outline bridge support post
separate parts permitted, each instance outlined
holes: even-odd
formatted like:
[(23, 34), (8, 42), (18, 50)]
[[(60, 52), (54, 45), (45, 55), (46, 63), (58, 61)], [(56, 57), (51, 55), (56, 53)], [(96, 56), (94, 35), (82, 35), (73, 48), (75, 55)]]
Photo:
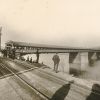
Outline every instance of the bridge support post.
[(88, 56), (88, 52), (82, 52), (80, 53), (81, 59), (81, 66), (80, 70), (82, 71), (86, 71), (87, 68), (89, 63)]
[(36, 63), (39, 63), (39, 50), (37, 49), (36, 55), (37, 59), (36, 57)]
[(65, 66), (65, 71), (66, 73), (70, 73), (70, 69), (69, 62), (69, 53), (66, 53), (67, 62), (66, 60), (67, 66)]
[(96, 53), (97, 57), (97, 60), (100, 60), (100, 52), (98, 52)]
[(91, 65), (95, 64), (93, 63), (98, 59), (97, 54), (98, 53), (93, 52), (89, 52), (88, 54), (89, 64)]
[[(58, 53), (58, 55), (60, 59), (59, 66), (58, 67), (58, 71), (66, 73), (69, 73), (70, 68), (69, 67), (69, 53)], [(45, 54), (40, 54), (40, 59), (39, 59), (41, 64), (42, 63), (43, 63), (49, 67), (53, 69), (54, 69), (54, 63), (52, 59), (53, 57), (56, 53), (49, 53)]]
[(70, 74), (73, 74), (77, 76), (78, 75), (82, 73), (80, 72), (86, 71), (86, 69), (88, 65), (88, 52), (70, 52), (69, 60), (70, 66)]
[(63, 53), (65, 54), (61, 53), (59, 54), (58, 54), (60, 59), (59, 68), (58, 66), (59, 70), (60, 71), (65, 73), (69, 73), (70, 69), (69, 64), (69, 53)]
[(81, 62), (80, 64), (81, 60), (80, 57), (81, 59), (80, 53), (76, 52), (70, 52), (69, 55), (69, 62), (70, 70), (70, 74), (74, 74), (76, 76), (80, 74), (80, 70)]

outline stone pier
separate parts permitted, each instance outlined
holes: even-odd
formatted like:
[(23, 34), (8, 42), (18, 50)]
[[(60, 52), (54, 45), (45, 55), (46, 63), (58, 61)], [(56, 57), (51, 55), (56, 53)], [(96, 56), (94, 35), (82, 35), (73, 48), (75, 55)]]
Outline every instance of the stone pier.
[[(88, 65), (89, 61), (88, 63), (88, 52), (77, 52), (73, 53), (60, 53), (58, 54), (60, 58), (60, 61), (58, 70), (66, 73), (67, 73), (71, 72), (69, 71), (73, 69), (79, 71), (86, 71), (86, 69)], [(53, 55), (55, 55), (55, 53), (49, 53), (47, 54), (40, 54), (39, 62), (41, 63), (45, 63), (44, 64), (49, 66), (49, 67), (53, 69), (54, 65), (54, 64), (52, 60)]]
[[(69, 73), (69, 68), (70, 70), (69, 65), (69, 53), (59, 53), (58, 56), (59, 54), (60, 61), (58, 70), (66, 73)], [(40, 58), (39, 62), (41, 63), (45, 63), (44, 64), (49, 66), (49, 67), (53, 69), (54, 65), (53, 60), (52, 59), (55, 54), (56, 53), (50, 53), (48, 54), (40, 54)]]
[(69, 60), (70, 72), (72, 74), (76, 75), (76, 76), (80, 74), (82, 72), (86, 71), (86, 70), (88, 66), (88, 62), (89, 64), (88, 59), (88, 52), (70, 52)]
[(80, 54), (81, 60), (80, 64), (81, 62), (81, 71), (86, 71), (87, 67), (89, 63), (88, 56), (88, 52), (81, 52)]

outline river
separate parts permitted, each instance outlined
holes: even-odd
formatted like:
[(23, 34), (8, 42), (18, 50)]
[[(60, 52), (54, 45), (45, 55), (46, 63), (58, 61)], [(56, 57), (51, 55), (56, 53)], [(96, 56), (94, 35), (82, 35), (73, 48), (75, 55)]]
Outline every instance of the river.
[[(79, 77), (80, 78), (93, 80), (100, 81), (100, 61), (95, 61), (95, 62), (92, 66), (88, 65), (86, 68), (86, 72), (85, 72), (82, 74), (80, 74), (74, 77)], [(69, 59), (67, 54), (59, 54), (60, 58), (59, 70), (58, 68), (58, 70), (63, 72), (68, 73), (69, 71), (70, 66), (68, 60)], [(53, 69), (53, 65), (54, 67), (53, 63), (52, 58), (54, 54), (41, 54), (40, 56), (39, 63), (43, 63)], [(36, 55), (34, 54), (30, 54), (23, 57), (26, 59), (27, 59), (28, 55), (30, 59), (32, 56), (32, 60), (35, 61), (36, 59)], [(74, 66), (75, 68), (79, 68), (79, 65), (75, 64)]]

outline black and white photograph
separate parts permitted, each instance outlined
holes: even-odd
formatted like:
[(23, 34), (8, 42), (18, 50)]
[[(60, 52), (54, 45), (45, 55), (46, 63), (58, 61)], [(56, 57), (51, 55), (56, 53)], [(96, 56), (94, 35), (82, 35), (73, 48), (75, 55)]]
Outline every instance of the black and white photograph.
[(100, 0), (0, 0), (0, 100), (100, 100)]

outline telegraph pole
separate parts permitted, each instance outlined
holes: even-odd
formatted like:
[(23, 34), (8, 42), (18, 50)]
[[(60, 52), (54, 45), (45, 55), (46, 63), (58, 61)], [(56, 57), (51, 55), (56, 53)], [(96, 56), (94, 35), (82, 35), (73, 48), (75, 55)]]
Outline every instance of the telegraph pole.
[(2, 32), (1, 34), (2, 28), (1, 26), (0, 28), (0, 52), (1, 50), (1, 38)]

